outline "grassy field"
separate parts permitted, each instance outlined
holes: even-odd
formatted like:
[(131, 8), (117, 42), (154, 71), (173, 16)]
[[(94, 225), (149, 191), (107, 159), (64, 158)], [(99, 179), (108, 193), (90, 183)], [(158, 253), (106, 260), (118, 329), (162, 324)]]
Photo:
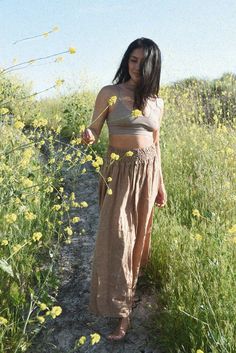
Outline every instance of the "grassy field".
[[(167, 352), (180, 353), (236, 353), (235, 303), (236, 263), (236, 114), (235, 75), (226, 74), (219, 79), (207, 81), (190, 78), (162, 88), (160, 94), (165, 102), (165, 113), (163, 119), (160, 138), (163, 174), (168, 196), (167, 206), (163, 209), (156, 209), (152, 238), (152, 252), (146, 275), (149, 281), (156, 289), (160, 312), (154, 313), (153, 340), (164, 343)], [(107, 127), (104, 127), (98, 144), (85, 151), (80, 144), (80, 133), (89, 122), (96, 94), (89, 92), (81, 92), (55, 100), (49, 99), (39, 102), (25, 98), (28, 92), (16, 83), (4, 78), (0, 82), (0, 113), (2, 121), (0, 128), (2, 138), (0, 142), (0, 269), (1, 273), (0, 292), (0, 350), (5, 353), (25, 351), (33, 335), (47, 319), (55, 319), (61, 312), (60, 306), (54, 304), (51, 294), (60, 285), (54, 277), (52, 268), (61, 240), (69, 243), (73, 233), (71, 225), (79, 220), (68, 219), (67, 226), (60, 221), (74, 203), (74, 195), (65, 195), (60, 170), (66, 166), (81, 165), (81, 173), (87, 173), (83, 163), (89, 160), (97, 171), (107, 144)], [(60, 135), (69, 139), (68, 145), (56, 151), (53, 145)], [(47, 163), (41, 161), (40, 150), (46, 143), (49, 154)], [(7, 117), (12, 114), (14, 123), (7, 123)], [(30, 133), (24, 134), (25, 127), (31, 128)]]

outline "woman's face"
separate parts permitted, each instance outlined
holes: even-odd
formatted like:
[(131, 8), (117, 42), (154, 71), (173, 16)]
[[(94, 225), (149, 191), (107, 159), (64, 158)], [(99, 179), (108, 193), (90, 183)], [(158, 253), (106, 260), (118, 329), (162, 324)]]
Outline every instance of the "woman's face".
[(144, 53), (143, 48), (137, 48), (131, 52), (128, 63), (129, 74), (132, 80), (137, 83), (138, 82), (139, 82), (141, 76), (140, 75), (140, 66), (142, 62), (144, 57)]

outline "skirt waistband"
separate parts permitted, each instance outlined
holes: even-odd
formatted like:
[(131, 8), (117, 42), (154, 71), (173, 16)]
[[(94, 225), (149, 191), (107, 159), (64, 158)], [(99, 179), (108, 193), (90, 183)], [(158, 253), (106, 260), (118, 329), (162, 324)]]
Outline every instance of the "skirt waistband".
[[(152, 145), (142, 148), (134, 148), (130, 149), (126, 148), (120, 148), (109, 145), (108, 146), (107, 150), (106, 155), (107, 160), (111, 160), (120, 161), (126, 162), (139, 161), (141, 162), (146, 160), (153, 159), (157, 154), (157, 148), (154, 142)], [(120, 157), (118, 159), (115, 155), (111, 156), (112, 152)]]

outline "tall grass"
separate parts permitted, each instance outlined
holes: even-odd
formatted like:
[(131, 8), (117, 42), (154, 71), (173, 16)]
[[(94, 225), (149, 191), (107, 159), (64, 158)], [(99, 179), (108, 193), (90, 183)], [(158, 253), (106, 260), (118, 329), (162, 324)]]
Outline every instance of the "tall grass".
[[(208, 84), (205, 88), (205, 95), (208, 99), (203, 106), (202, 99), (194, 100), (195, 106), (188, 97), (188, 105), (185, 100), (190, 90), (175, 89), (175, 94), (180, 104), (173, 107), (172, 96), (165, 96), (166, 108), (163, 120), (161, 136), (162, 166), (169, 201), (165, 209), (156, 211), (152, 239), (152, 252), (147, 274), (158, 291), (157, 296), (160, 312), (154, 318), (155, 323), (153, 332), (161, 332), (152, 336), (156, 341), (164, 343), (168, 352), (194, 353), (199, 349), (206, 353), (236, 353), (236, 328), (235, 324), (236, 310), (235, 292), (236, 288), (236, 150), (236, 125), (235, 106), (228, 104), (231, 108), (230, 115), (226, 112), (223, 120), (220, 101), (222, 97), (213, 97)], [(213, 110), (214, 118), (203, 113), (212, 100), (216, 100), (216, 106)], [(192, 94), (201, 96), (195, 81)], [(199, 115), (194, 114), (196, 106)]]

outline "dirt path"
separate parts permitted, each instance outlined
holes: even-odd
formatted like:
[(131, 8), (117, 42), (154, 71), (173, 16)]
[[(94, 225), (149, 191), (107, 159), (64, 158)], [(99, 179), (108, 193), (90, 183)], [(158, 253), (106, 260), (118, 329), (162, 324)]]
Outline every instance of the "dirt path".
[[(88, 173), (79, 176), (78, 170), (74, 168), (68, 171), (64, 170), (62, 175), (65, 179), (65, 191), (68, 195), (74, 190), (77, 202), (86, 201), (90, 205), (86, 208), (79, 209), (72, 209), (70, 216), (79, 216), (82, 221), (74, 225), (74, 233), (71, 244), (66, 244), (61, 246), (61, 251), (56, 271), (60, 279), (61, 284), (58, 291), (57, 302), (62, 308), (62, 314), (55, 319), (47, 322), (42, 330), (36, 338), (28, 353), (67, 353), (72, 352), (76, 342), (83, 335), (87, 337), (87, 342), (82, 346), (73, 352), (91, 352), (95, 351), (101, 353), (112, 352), (119, 353), (123, 352), (132, 353), (166, 353), (159, 347), (151, 347), (149, 334), (151, 325), (150, 316), (155, 306), (155, 299), (151, 289), (147, 288), (141, 277), (138, 282), (136, 293), (136, 306), (133, 310), (132, 317), (132, 327), (128, 332), (123, 341), (119, 342), (111, 342), (106, 339), (106, 335), (111, 332), (118, 322), (117, 318), (106, 318), (98, 317), (88, 312), (89, 286), (91, 273), (92, 255), (94, 247), (99, 214), (97, 188), (98, 188), (98, 174), (87, 165)], [(90, 343), (90, 334), (95, 332), (100, 334), (101, 338), (100, 342), (92, 346)]]

